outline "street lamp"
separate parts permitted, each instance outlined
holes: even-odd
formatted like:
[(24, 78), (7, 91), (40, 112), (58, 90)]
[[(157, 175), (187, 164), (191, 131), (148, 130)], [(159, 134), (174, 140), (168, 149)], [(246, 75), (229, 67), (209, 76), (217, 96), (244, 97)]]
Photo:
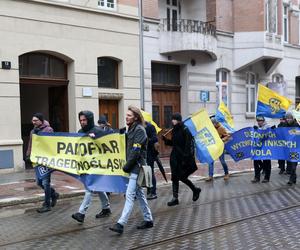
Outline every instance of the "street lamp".
[(138, 5), (139, 11), (139, 47), (140, 65), (140, 91), (141, 99), (140, 97), (141, 103), (141, 108), (144, 109), (144, 64), (143, 45), (143, 13), (142, 9), (143, 5), (142, 0), (139, 0), (139, 7)]

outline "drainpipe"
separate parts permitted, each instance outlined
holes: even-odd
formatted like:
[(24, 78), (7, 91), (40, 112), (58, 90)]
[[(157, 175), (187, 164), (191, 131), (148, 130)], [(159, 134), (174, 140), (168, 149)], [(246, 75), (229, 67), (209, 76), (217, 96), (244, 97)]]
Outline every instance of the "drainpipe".
[(144, 109), (144, 62), (143, 43), (143, 13), (142, 9), (143, 5), (142, 0), (139, 0), (139, 7), (138, 5), (139, 11), (139, 48), (140, 66), (140, 94), (141, 108)]

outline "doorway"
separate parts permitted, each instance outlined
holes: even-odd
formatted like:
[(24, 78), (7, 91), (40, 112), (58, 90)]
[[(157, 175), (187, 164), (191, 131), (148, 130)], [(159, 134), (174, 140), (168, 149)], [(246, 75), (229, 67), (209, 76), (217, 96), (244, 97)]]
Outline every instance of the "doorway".
[[(37, 112), (41, 112), (54, 130), (56, 132), (68, 132), (69, 128), (68, 115), (68, 91), (67, 68), (66, 62), (54, 56), (42, 53), (27, 53), (19, 57), (20, 89), (21, 122), (21, 132), (23, 143), (23, 156), (25, 157), (29, 139), (30, 133), (33, 127), (31, 121), (32, 115)], [(27, 169), (31, 165), (26, 165)]]
[(119, 101), (117, 100), (105, 100), (99, 99), (99, 116), (102, 115), (104, 115), (109, 123), (113, 129), (115, 129), (119, 128), (119, 116), (118, 107)]

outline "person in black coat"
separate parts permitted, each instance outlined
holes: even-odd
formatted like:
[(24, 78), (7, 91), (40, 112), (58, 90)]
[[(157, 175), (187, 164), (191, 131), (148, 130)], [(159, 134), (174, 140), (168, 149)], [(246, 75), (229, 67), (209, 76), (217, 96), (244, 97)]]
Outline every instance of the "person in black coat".
[[(290, 178), (287, 184), (291, 186), (291, 185), (296, 184), (297, 175), (296, 174), (296, 170), (298, 163), (299, 162), (295, 162), (287, 161), (287, 169), (286, 171), (290, 173)], [(291, 112), (287, 112), (285, 118), (286, 116), (286, 123), (284, 127), (299, 127), (299, 125), (295, 119), (294, 118), (292, 113)]]
[(201, 190), (201, 189), (196, 187), (187, 177), (197, 170), (197, 167), (194, 156), (194, 145), (193, 138), (187, 127), (182, 123), (182, 117), (180, 113), (174, 113), (172, 116), (172, 123), (173, 127), (172, 134), (172, 140), (168, 139), (164, 136), (162, 137), (166, 145), (173, 146), (170, 158), (171, 174), (173, 194), (173, 199), (166, 204), (169, 206), (173, 206), (179, 204), (178, 196), (179, 188), (179, 181), (181, 181), (187, 185), (193, 192), (193, 201), (198, 200)]
[(146, 126), (145, 128), (148, 139), (147, 150), (147, 164), (151, 167), (152, 171), (152, 188), (148, 188), (147, 193), (147, 199), (150, 200), (155, 199), (157, 198), (156, 187), (156, 180), (154, 172), (154, 161), (155, 161), (158, 154), (158, 153), (155, 148), (155, 143), (159, 142), (158, 141), (158, 140), (155, 128), (151, 123), (147, 122), (145, 122)]

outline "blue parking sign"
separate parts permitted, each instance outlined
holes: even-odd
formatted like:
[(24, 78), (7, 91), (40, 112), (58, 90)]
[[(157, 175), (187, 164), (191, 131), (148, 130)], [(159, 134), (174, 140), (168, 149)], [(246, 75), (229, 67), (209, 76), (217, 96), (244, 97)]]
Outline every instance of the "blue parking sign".
[(200, 91), (200, 100), (201, 102), (205, 102), (209, 101), (209, 91)]

